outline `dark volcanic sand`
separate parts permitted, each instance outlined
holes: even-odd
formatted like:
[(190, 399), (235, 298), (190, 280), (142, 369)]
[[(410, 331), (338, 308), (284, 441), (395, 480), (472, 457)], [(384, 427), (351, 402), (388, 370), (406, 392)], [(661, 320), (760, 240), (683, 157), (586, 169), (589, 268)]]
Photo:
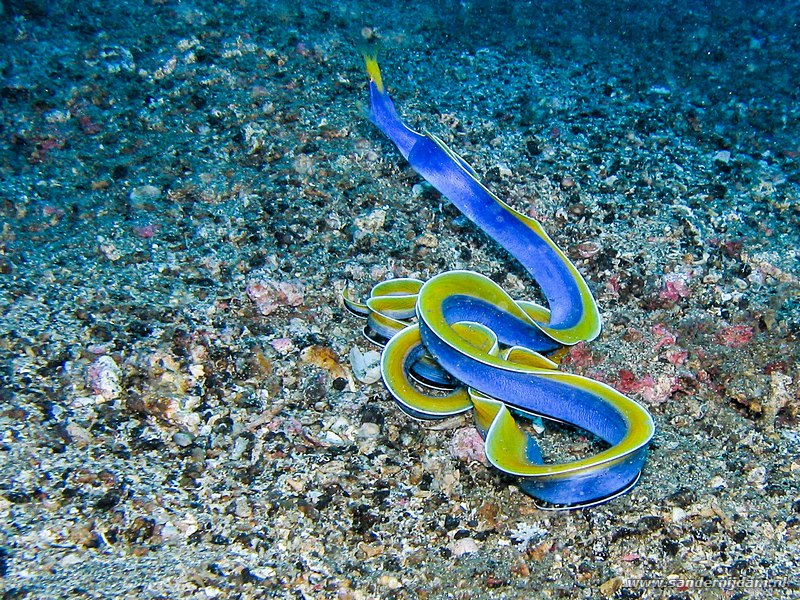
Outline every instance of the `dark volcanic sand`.
[[(4, 1), (0, 63), (0, 313), (0, 588), (3, 598), (293, 598), (768, 597), (772, 592), (635, 588), (624, 578), (789, 578), (781, 597), (797, 594), (800, 449), (798, 430), (800, 139), (797, 3), (675, 2), (650, 10), (645, 3), (460, 3), (320, 3), (151, 0), (137, 3)], [(572, 349), (563, 368), (608, 382), (650, 408), (659, 428), (646, 469), (634, 491), (601, 507), (562, 513), (541, 512), (507, 477), (469, 458), (469, 420), (438, 427), (413, 422), (397, 409), (380, 383), (365, 384), (352, 377), (350, 350), (371, 350), (339, 299), (345, 285), (364, 295), (377, 280), (468, 268), (487, 274), (519, 298), (536, 296), (523, 269), (420, 180), (366, 117), (366, 78), (355, 46), (370, 34), (380, 39), (385, 80), (408, 124), (433, 131), (464, 156), (500, 197), (539, 219), (585, 274), (601, 307), (606, 328), (598, 341)], [(587, 441), (553, 438), (552, 445), (567, 456), (584, 451)]]

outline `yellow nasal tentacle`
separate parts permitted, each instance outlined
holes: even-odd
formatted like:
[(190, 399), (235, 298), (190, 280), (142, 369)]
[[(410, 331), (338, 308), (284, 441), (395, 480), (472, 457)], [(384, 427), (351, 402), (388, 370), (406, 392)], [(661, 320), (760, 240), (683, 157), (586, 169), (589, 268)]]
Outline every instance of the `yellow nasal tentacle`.
[(366, 70), (371, 80), (375, 85), (378, 91), (382, 94), (384, 91), (380, 69), (377, 62), (377, 57), (374, 51), (366, 50), (362, 50), (362, 54), (365, 60)]

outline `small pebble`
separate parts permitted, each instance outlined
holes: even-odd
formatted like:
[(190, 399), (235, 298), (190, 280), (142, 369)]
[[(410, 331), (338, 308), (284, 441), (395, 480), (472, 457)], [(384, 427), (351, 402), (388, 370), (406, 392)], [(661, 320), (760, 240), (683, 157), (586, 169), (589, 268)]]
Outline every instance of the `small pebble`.
[(767, 473), (765, 466), (757, 466), (750, 470), (747, 475), (747, 481), (755, 486), (760, 488), (765, 486)]
[(512, 170), (504, 163), (499, 163), (497, 166), (500, 176), (504, 178), (510, 178), (513, 174)]
[(357, 433), (357, 437), (363, 439), (374, 439), (380, 435), (380, 427), (377, 423), (364, 422), (359, 428)]
[(88, 374), (90, 385), (94, 392), (106, 400), (116, 399), (121, 394), (121, 387), (120, 382), (121, 372), (119, 367), (111, 356), (107, 355), (103, 355), (96, 359), (89, 368)]
[(353, 371), (353, 375), (361, 382), (367, 384), (375, 383), (381, 379), (380, 362), (380, 353), (374, 350), (370, 350), (366, 352), (362, 352), (357, 346), (353, 346), (350, 351), (349, 356), (350, 363)]
[(396, 590), (402, 588), (403, 586), (402, 582), (396, 577), (392, 575), (381, 575), (377, 580), (378, 585), (379, 585), (390, 590)]
[(81, 555), (75, 553), (71, 553), (64, 556), (60, 561), (60, 566), (67, 568), (75, 565), (80, 563), (84, 560)]
[(330, 445), (339, 445), (345, 443), (345, 440), (341, 436), (337, 434), (332, 431), (326, 431), (321, 434), (320, 439), (323, 442)]
[(716, 152), (713, 158), (714, 162), (726, 165), (730, 162), (731, 158), (731, 152), (726, 150), (722, 150), (717, 152)]
[(251, 507), (248, 501), (245, 497), (238, 497), (235, 502), (235, 513), (237, 517), (244, 518), (248, 518), (252, 516), (253, 512)]
[(727, 483), (725, 481), (721, 476), (718, 475), (711, 478), (709, 482), (709, 486), (715, 489), (727, 487)]
[(419, 246), (426, 248), (434, 249), (438, 247), (439, 241), (436, 235), (426, 232), (416, 238), (415, 243)]
[(193, 436), (187, 433), (179, 432), (173, 435), (172, 439), (175, 444), (180, 447), (187, 447), (192, 444), (193, 440)]
[(459, 557), (468, 554), (474, 553), (479, 551), (479, 547), (476, 541), (470, 537), (466, 537), (454, 541), (448, 546), (454, 556)]
[(141, 203), (154, 201), (160, 198), (161, 194), (161, 190), (159, 188), (152, 185), (144, 185), (133, 189), (130, 193), (129, 198), (134, 205), (143, 204)]
[(386, 220), (387, 214), (386, 210), (380, 209), (375, 209), (370, 212), (355, 219), (354, 224), (358, 228), (357, 237), (360, 233), (362, 238), (365, 234), (374, 234), (382, 228)]
[(93, 441), (93, 437), (87, 429), (75, 423), (71, 423), (66, 426), (66, 431), (73, 443), (75, 443), (78, 447), (82, 447)]

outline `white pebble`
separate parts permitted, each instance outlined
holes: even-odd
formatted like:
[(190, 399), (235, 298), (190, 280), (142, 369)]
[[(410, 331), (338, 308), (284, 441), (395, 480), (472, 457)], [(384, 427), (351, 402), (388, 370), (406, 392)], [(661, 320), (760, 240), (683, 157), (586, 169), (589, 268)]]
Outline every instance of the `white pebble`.
[(463, 555), (478, 552), (479, 548), (475, 540), (472, 538), (467, 537), (456, 540), (448, 546), (454, 556), (459, 557)]
[(730, 161), (731, 157), (731, 152), (726, 150), (721, 150), (716, 152), (712, 161), (727, 165)]
[(134, 188), (130, 193), (129, 198), (135, 204), (158, 199), (161, 195), (161, 191), (158, 187), (151, 185), (145, 185)]
[(233, 449), (231, 453), (231, 459), (235, 460), (239, 460), (247, 449), (248, 443), (247, 438), (241, 436), (236, 438)]
[(85, 428), (75, 423), (69, 423), (66, 427), (66, 431), (72, 441), (79, 446), (83, 446), (88, 444), (93, 440), (91, 433)]
[(765, 466), (757, 466), (748, 472), (747, 479), (748, 483), (752, 484), (760, 488), (765, 486), (767, 473)]
[(512, 172), (511, 170), (506, 164), (502, 163), (498, 163), (497, 166), (499, 173), (501, 177), (506, 178), (511, 177), (513, 173)]
[(402, 582), (396, 577), (391, 575), (382, 575), (377, 579), (377, 583), (381, 586), (391, 590), (396, 590), (402, 588), (403, 586)]
[(90, 386), (94, 392), (106, 400), (116, 399), (121, 394), (120, 378), (121, 372), (119, 367), (111, 356), (107, 355), (103, 355), (96, 359), (94, 363), (89, 367), (88, 374)]
[(709, 486), (716, 489), (728, 487), (726, 482), (721, 476), (717, 475), (713, 477), (709, 482)]
[(371, 384), (379, 381), (381, 377), (380, 364), (380, 353), (372, 350), (362, 353), (358, 347), (354, 346), (350, 349), (349, 358), (354, 375), (361, 383)]
[(189, 434), (181, 432), (173, 434), (172, 439), (175, 444), (180, 447), (187, 447), (193, 443), (193, 437)]
[(671, 519), (673, 523), (678, 523), (684, 520), (687, 516), (687, 512), (683, 509), (679, 507), (674, 507), (672, 510)]
[(356, 434), (358, 438), (363, 439), (373, 439), (377, 437), (380, 433), (380, 427), (377, 423), (364, 422), (361, 426)]
[(342, 437), (332, 431), (324, 431), (320, 437), (321, 441), (327, 444), (332, 445), (339, 445), (345, 443)]
[(63, 567), (70, 567), (80, 563), (84, 560), (79, 554), (71, 553), (64, 556), (60, 561), (60, 565)]
[(243, 518), (247, 518), (251, 517), (253, 513), (251, 507), (249, 503), (245, 497), (239, 497), (235, 502), (235, 513), (237, 517)]

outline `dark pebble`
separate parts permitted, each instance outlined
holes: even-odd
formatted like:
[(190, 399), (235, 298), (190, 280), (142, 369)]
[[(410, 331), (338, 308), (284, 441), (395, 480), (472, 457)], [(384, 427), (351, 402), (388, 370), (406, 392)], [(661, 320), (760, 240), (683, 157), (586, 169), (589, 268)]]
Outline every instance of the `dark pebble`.
[(14, 587), (3, 593), (2, 600), (21, 600), (33, 598), (33, 593), (31, 589), (26, 587)]
[(252, 572), (249, 568), (245, 567), (239, 572), (239, 579), (242, 584), (253, 583), (257, 583), (262, 581), (259, 577)]
[(98, 500), (94, 503), (94, 508), (98, 510), (109, 510), (118, 504), (122, 497), (121, 491), (117, 489), (111, 489)]
[(391, 494), (391, 489), (381, 489), (383, 490), (378, 490), (373, 493), (373, 501), (376, 506), (381, 503), (385, 500), (389, 498)]
[(669, 539), (662, 539), (661, 543), (662, 547), (667, 554), (671, 556), (676, 556), (681, 547), (681, 544), (673, 540)]
[(28, 493), (20, 491), (10, 491), (5, 494), (5, 498), (10, 502), (14, 504), (25, 504), (31, 502), (32, 498)]
[(132, 544), (142, 543), (151, 538), (155, 530), (156, 523), (153, 519), (142, 517), (137, 517), (129, 528), (125, 532), (124, 537)]
[(637, 534), (638, 532), (637, 530), (629, 527), (621, 527), (612, 533), (611, 538), (611, 542), (613, 543), (617, 541)]
[(730, 569), (730, 574), (733, 576), (741, 576), (747, 574), (750, 570), (750, 562), (744, 559), (740, 559), (731, 564)]
[(664, 522), (662, 518), (657, 516), (644, 516), (637, 523), (637, 530), (641, 533), (649, 533), (660, 529), (664, 526)]
[(431, 489), (431, 485), (433, 481), (433, 478), (431, 474), (425, 471), (422, 476), (419, 485), (420, 489), (426, 491)]
[(696, 502), (697, 498), (696, 493), (688, 487), (683, 487), (666, 497), (667, 502), (678, 507), (685, 508)]
[(334, 497), (334, 492), (329, 488), (324, 490), (318, 498), (314, 506), (317, 510), (323, 510), (328, 507), (331, 503)]
[(0, 274), (8, 275), (12, 273), (14, 269), (13, 264), (8, 258), (4, 256), (0, 256)]
[(361, 423), (372, 423), (382, 427), (385, 420), (384, 412), (379, 408), (373, 405), (368, 405), (363, 410), (361, 416)]
[(304, 396), (306, 401), (310, 403), (316, 402), (324, 398), (326, 394), (325, 382), (323, 377), (314, 377), (307, 384), (303, 391)]
[(303, 498), (298, 501), (297, 506), (300, 512), (304, 514), (308, 518), (315, 520), (319, 518), (320, 514), (316, 507)]
[(377, 521), (377, 516), (370, 512), (369, 506), (360, 503), (351, 510), (352, 518), (352, 525), (351, 530), (356, 533), (364, 533), (370, 530)]

